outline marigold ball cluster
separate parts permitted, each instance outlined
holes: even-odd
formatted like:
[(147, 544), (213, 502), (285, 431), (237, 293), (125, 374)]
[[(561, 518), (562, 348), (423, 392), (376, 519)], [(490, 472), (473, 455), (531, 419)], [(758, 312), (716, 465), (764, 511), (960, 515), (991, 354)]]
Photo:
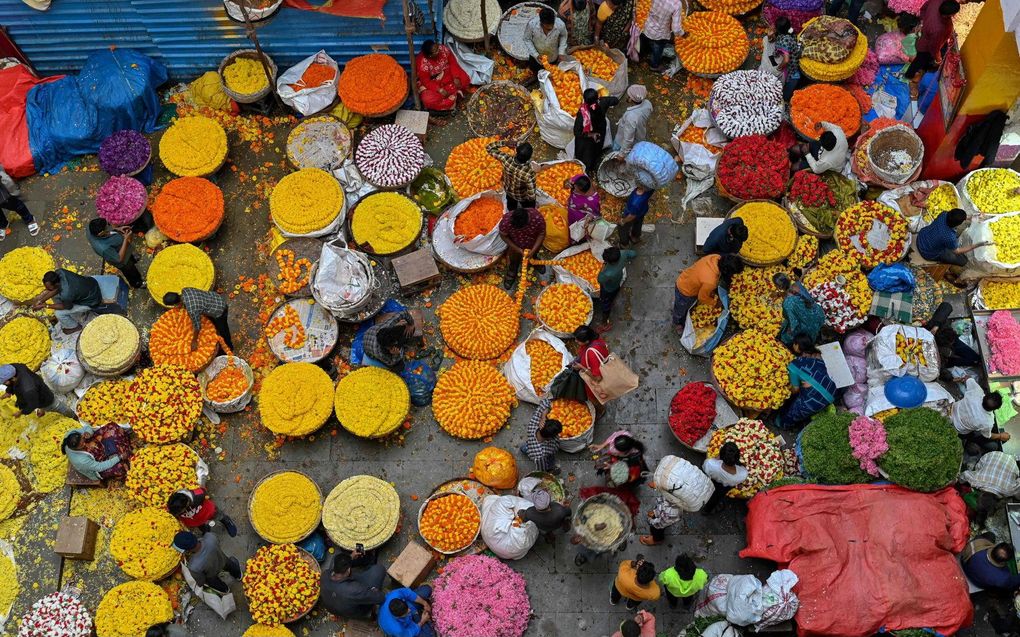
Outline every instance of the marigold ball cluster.
[(561, 110), (569, 114), (576, 114), (582, 103), (582, 95), (580, 77), (576, 72), (560, 70), (557, 66), (549, 64), (545, 56), (541, 56), (540, 60), (548, 74)]
[(600, 287), (598, 281), (598, 275), (603, 265), (590, 251), (586, 250), (562, 259), (560, 265), (566, 270), (572, 274), (588, 282), (596, 293), (599, 292)]
[(158, 365), (177, 365), (195, 373), (207, 367), (218, 351), (220, 338), (212, 322), (208, 317), (202, 316), (200, 321), (201, 327), (196, 348), (192, 350), (192, 342), (194, 331), (191, 319), (184, 307), (174, 307), (160, 316), (152, 326), (149, 339), (149, 349), (153, 362)]
[(539, 391), (543, 390), (563, 368), (563, 355), (546, 341), (532, 337), (525, 343), (526, 353), (530, 359), (531, 378), (532, 386)]
[(483, 284), (462, 288), (449, 297), (439, 308), (440, 330), (445, 341), (454, 352), (466, 358), (481, 360), (494, 359), (512, 345), (519, 332), (520, 323), (516, 306), (508, 294), (496, 286)]
[(584, 173), (584, 168), (573, 161), (566, 161), (553, 164), (540, 170), (536, 174), (536, 184), (538, 188), (557, 201), (561, 206), (566, 206), (570, 195), (570, 189), (564, 187), (564, 182), (568, 179)]
[(561, 398), (553, 400), (547, 418), (559, 421), (563, 427), (561, 434), (561, 438), (565, 439), (579, 436), (589, 430), (594, 425), (592, 414), (587, 405), (576, 400)]
[(607, 82), (611, 81), (614, 77), (620, 65), (616, 62), (606, 53), (596, 48), (588, 48), (575, 51), (571, 54), (583, 67), (588, 75)]
[(428, 544), (443, 553), (454, 553), (464, 549), (474, 541), (480, 528), (480, 513), (476, 504), (464, 494), (450, 493), (429, 500), (425, 505), (419, 520), (419, 532)]
[(432, 409), (437, 421), (444, 430), (455, 438), (478, 439), (493, 435), (506, 424), (511, 410), (517, 403), (513, 387), (492, 365), (478, 361), (459, 361), (439, 375), (433, 394)]
[(302, 436), (312, 433), (324, 424), (333, 410), (333, 384), (328, 374), (315, 364), (303, 363), (285, 363), (277, 367), (266, 377), (258, 394), (258, 408), (262, 423), (273, 433), (290, 436)]
[(205, 396), (210, 402), (222, 404), (235, 400), (246, 392), (252, 384), (242, 367), (234, 363), (234, 358), (218, 372), (205, 386)]
[(554, 331), (565, 333), (572, 333), (577, 327), (587, 324), (593, 309), (591, 297), (575, 284), (555, 284), (548, 287), (541, 293), (536, 302), (539, 320)]
[(684, 21), (685, 35), (675, 37), (675, 52), (688, 72), (697, 74), (712, 75), (729, 72), (738, 69), (746, 58), (750, 49), (750, 42), (746, 32), (738, 20), (731, 16), (716, 10), (691, 13)]

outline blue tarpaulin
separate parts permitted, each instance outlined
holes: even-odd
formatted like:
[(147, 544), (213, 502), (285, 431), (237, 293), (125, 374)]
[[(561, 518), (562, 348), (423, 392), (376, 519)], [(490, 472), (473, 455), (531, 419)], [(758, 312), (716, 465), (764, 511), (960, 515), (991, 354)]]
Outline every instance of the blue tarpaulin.
[[(900, 77), (899, 72), (906, 67), (900, 63), (892, 65), (881, 65), (875, 80), (871, 85), (865, 87), (865, 91), (871, 95), (880, 89), (896, 99), (895, 118), (902, 120), (906, 114), (911, 102), (909, 85), (906, 79)], [(918, 107), (922, 112), (926, 111), (934, 98), (937, 91), (938, 72), (928, 72), (922, 78), (919, 85)], [(864, 120), (869, 122), (880, 116), (873, 107), (863, 116)]]
[(101, 142), (109, 135), (120, 130), (131, 129), (146, 133), (156, 130), (161, 108), (159, 95), (156, 89), (168, 79), (167, 70), (163, 64), (133, 49), (99, 50), (91, 54), (78, 74), (34, 87), (28, 95), (26, 108), (30, 148), (38, 172), (53, 172), (59, 170), (66, 161), (77, 156), (97, 153)]

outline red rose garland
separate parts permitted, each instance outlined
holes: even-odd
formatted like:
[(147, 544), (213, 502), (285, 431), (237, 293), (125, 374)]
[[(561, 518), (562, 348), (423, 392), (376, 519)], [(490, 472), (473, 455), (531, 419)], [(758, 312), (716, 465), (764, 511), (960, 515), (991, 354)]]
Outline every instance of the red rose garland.
[(783, 195), (790, 172), (790, 162), (785, 148), (781, 143), (768, 140), (763, 134), (736, 138), (725, 147), (718, 163), (717, 176), (724, 189), (733, 197), (739, 199), (773, 199)]

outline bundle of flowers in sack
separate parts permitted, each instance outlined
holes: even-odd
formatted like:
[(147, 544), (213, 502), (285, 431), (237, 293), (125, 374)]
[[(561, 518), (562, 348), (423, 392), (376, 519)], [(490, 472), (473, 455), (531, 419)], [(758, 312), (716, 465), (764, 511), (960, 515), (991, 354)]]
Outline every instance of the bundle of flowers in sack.
[(715, 391), (709, 384), (702, 382), (689, 382), (676, 393), (671, 401), (668, 423), (671, 429), (680, 441), (691, 447), (708, 432), (712, 425), (716, 416), (716, 410), (715, 403), (717, 395)]
[(291, 89), (297, 92), (302, 90), (320, 87), (327, 83), (335, 80), (337, 76), (337, 69), (328, 63), (315, 61), (308, 65), (308, 66), (302, 74), (298, 82), (289, 85)]
[(561, 70), (556, 66), (548, 63), (547, 59), (544, 55), (539, 58), (541, 63), (548, 74), (561, 109), (569, 114), (576, 114), (582, 104), (582, 95), (580, 77), (574, 72)]
[(537, 314), (540, 321), (554, 331), (562, 333), (572, 333), (577, 327), (587, 324), (593, 310), (593, 301), (577, 284), (553, 284), (543, 290), (536, 301)]
[(48, 328), (42, 321), (29, 316), (18, 316), (0, 326), (0, 361), (4, 364), (21, 363), (33, 371), (38, 370), (43, 361), (50, 356), (51, 340)]
[(456, 238), (466, 240), (482, 235), (487, 234), (496, 228), (506, 211), (505, 207), (498, 199), (491, 197), (479, 197), (457, 216), (454, 223), (454, 230)]
[(452, 553), (462, 550), (472, 543), (477, 536), (481, 521), (478, 506), (468, 497), (459, 493), (450, 493), (432, 499), (426, 504), (419, 521), (419, 532), (429, 545), (444, 553)]
[(734, 425), (721, 429), (715, 433), (710, 441), (706, 456), (710, 458), (717, 458), (720, 450), (726, 442), (734, 442), (740, 451), (741, 462), (748, 472), (747, 479), (728, 491), (728, 497), (749, 499), (767, 485), (784, 476), (784, 454), (781, 448), (783, 439), (770, 432), (761, 421), (742, 418)]
[(575, 276), (588, 282), (592, 287), (595, 293), (599, 293), (598, 275), (603, 265), (589, 250), (585, 250), (576, 254), (559, 260), (559, 265)]
[(184, 307), (174, 307), (160, 316), (152, 326), (149, 341), (149, 349), (153, 362), (157, 365), (176, 365), (193, 372), (201, 371), (210, 363), (217, 353), (221, 339), (218, 334), (215, 327), (209, 318), (202, 316), (200, 322), (201, 328), (197, 337), (197, 346), (192, 350), (192, 343), (195, 337), (191, 319)]
[(265, 378), (258, 394), (258, 409), (262, 424), (274, 433), (287, 436), (302, 436), (312, 433), (324, 424), (333, 411), (333, 382), (326, 372), (313, 363), (285, 363), (277, 367)]
[(364, 438), (377, 438), (385, 436), (396, 430), (407, 416), (410, 408), (410, 397), (408, 387), (402, 378), (388, 370), (376, 367), (364, 367), (354, 371), (340, 379), (335, 390), (334, 407), (337, 418), (342, 426), (354, 435)]
[(213, 119), (202, 116), (192, 116), (178, 119), (169, 127), (160, 139), (159, 148), (160, 158), (169, 171), (178, 176), (187, 176), (202, 177), (216, 172), (225, 162), (228, 150), (227, 136), (222, 126)]
[(317, 569), (312, 567), (298, 548), (293, 544), (271, 544), (258, 549), (246, 563), (242, 580), (244, 592), (249, 601), (249, 611), (255, 621), (269, 625), (275, 625), (291, 621), (309, 610), (317, 602), (320, 591), (320, 575)]
[(347, 62), (338, 80), (337, 86), (338, 94), (344, 106), (353, 112), (368, 116), (381, 116), (398, 108), (406, 99), (409, 89), (408, 76), (403, 67), (391, 56), (377, 53), (356, 57)]
[(902, 410), (895, 414), (883, 419), (888, 449), (878, 460), (877, 464), (888, 479), (901, 486), (915, 491), (932, 492), (942, 488), (956, 480), (960, 471), (963, 457), (963, 445), (951, 421), (940, 413), (927, 407)]
[[(708, 305), (703, 303), (699, 303), (694, 306), (690, 312), (693, 327), (697, 329), (708, 329), (710, 334), (713, 332), (718, 320), (722, 313), (722, 305)], [(698, 340), (699, 344), (703, 339), (699, 338)]]
[(211, 236), (220, 226), (224, 218), (225, 211), (223, 194), (219, 187), (206, 179), (198, 177), (182, 177), (168, 182), (160, 191), (152, 204), (153, 218), (160, 231), (173, 241), (184, 243), (204, 240)]
[(716, 125), (723, 133), (732, 138), (756, 134), (767, 135), (778, 129), (785, 115), (785, 108), (781, 82), (778, 77), (766, 72), (755, 70), (739, 70), (724, 75), (715, 82), (712, 88), (709, 101), (712, 116)]
[(793, 355), (778, 341), (772, 336), (754, 329), (739, 332), (716, 348), (712, 357), (712, 372), (725, 396), (736, 406), (741, 408), (762, 410), (779, 408), (791, 394), (787, 365), (793, 360)]
[(191, 433), (202, 411), (203, 402), (200, 384), (194, 374), (181, 367), (173, 365), (157, 365), (139, 371), (126, 390), (126, 401), (125, 416), (137, 436), (146, 442), (162, 444), (181, 440)]
[(113, 176), (132, 175), (142, 170), (148, 163), (151, 157), (151, 145), (148, 139), (138, 131), (127, 129), (112, 133), (102, 141), (99, 148), (98, 156), (101, 169), (109, 175)]
[[(819, 246), (819, 240), (816, 236), (810, 235), (800, 235), (797, 241), (797, 245), (793, 253), (787, 260), (788, 267), (793, 268), (804, 269), (818, 258)], [(731, 304), (732, 302), (732, 291), (731, 293)]]
[(133, 453), (125, 482), (125, 486), (130, 498), (144, 506), (157, 507), (165, 507), (170, 496), (178, 490), (199, 488), (200, 483), (197, 473), (197, 465), (200, 459), (197, 453), (185, 444), (176, 443), (165, 445), (147, 445)]
[(999, 310), (994, 312), (988, 320), (986, 337), (991, 351), (991, 357), (988, 363), (989, 371), (1011, 376), (1020, 374), (1020, 325), (1009, 311)]
[(170, 598), (164, 590), (151, 582), (143, 581), (131, 581), (112, 588), (103, 597), (96, 611), (95, 624), (97, 637), (136, 637), (145, 633), (151, 626), (173, 620), (174, 613)]
[(813, 416), (810, 422), (803, 430), (799, 438), (804, 470), (811, 479), (830, 484), (854, 484), (871, 482), (872, 477), (864, 468), (862, 463), (855, 455), (850, 433), (855, 417), (854, 413), (825, 410)]
[(365, 197), (359, 202), (351, 218), (351, 235), (356, 243), (379, 255), (386, 255), (398, 252), (414, 243), (420, 235), (423, 221), (421, 209), (412, 199), (395, 192), (376, 192)]
[(996, 260), (1005, 263), (1020, 263), (1020, 215), (1011, 215), (991, 221), (988, 227), (992, 234), (992, 239), (996, 249)]
[(969, 175), (963, 189), (965, 195), (969, 197), (977, 211), (986, 214), (1000, 214), (1008, 212), (1020, 211), (1020, 195), (1018, 191), (1020, 187), (1020, 173), (1005, 168), (994, 168), (974, 172)]
[(875, 419), (864, 416), (858, 416), (851, 423), (849, 429), (849, 439), (853, 455), (860, 463), (861, 469), (876, 477), (880, 476), (876, 460), (889, 450), (885, 428), (881, 422)]
[(517, 307), (507, 293), (494, 285), (482, 284), (462, 288), (449, 297), (437, 310), (440, 321), (440, 331), (444, 340), (453, 351), (466, 358), (481, 360), (495, 359), (514, 343), (519, 331), (520, 324)]
[(235, 58), (222, 70), (222, 76), (225, 86), (230, 90), (240, 95), (253, 95), (262, 91), (267, 88), (269, 82), (262, 64), (259, 60), (241, 56)]
[(692, 73), (702, 75), (713, 75), (730, 72), (739, 68), (747, 57), (750, 47), (748, 35), (741, 24), (736, 18), (718, 11), (706, 11), (691, 13), (684, 21), (684, 35), (675, 37), (674, 44), (677, 55), (686, 70)]
[(587, 48), (574, 51), (571, 55), (582, 65), (588, 75), (607, 82), (611, 81), (619, 68), (619, 64), (614, 61), (610, 56), (603, 51), (597, 48)]
[(444, 568), (441, 575), (433, 582), (432, 611), (437, 632), (446, 637), (521, 637), (527, 629), (531, 611), (524, 577), (496, 558), (484, 555), (472, 555), (453, 559)]
[(237, 358), (231, 357), (226, 365), (211, 379), (207, 383), (205, 387), (205, 395), (208, 400), (215, 403), (222, 404), (230, 402), (238, 398), (247, 391), (252, 384), (242, 367), (236, 363)]
[(409, 183), (418, 175), (425, 163), (426, 156), (421, 140), (407, 127), (395, 124), (388, 124), (376, 128), (367, 134), (358, 145), (355, 152), (355, 162), (358, 169), (368, 182), (383, 188), (403, 187)]
[(129, 512), (117, 522), (110, 537), (109, 553), (124, 573), (133, 578), (143, 580), (157, 580), (167, 576), (180, 562), (182, 554), (172, 547), (174, 536), (181, 528), (180, 523), (169, 513), (165, 510), (166, 502), (156, 506), (148, 506)]
[(281, 231), (294, 235), (300, 235), (318, 232), (330, 226), (338, 217), (343, 207), (344, 195), (338, 181), (330, 174), (318, 168), (305, 168), (286, 175), (275, 186), (270, 196), (270, 209), (272, 220)]
[(84, 604), (75, 595), (59, 591), (49, 594), (34, 602), (28, 612), (22, 616), (16, 637), (90, 637), (93, 633), (93, 620)]
[(54, 270), (56, 266), (52, 256), (41, 248), (33, 246), (23, 246), (6, 253), (0, 260), (0, 295), (17, 303), (22, 303), (32, 299), (43, 291), (42, 279), (46, 272)]
[(545, 388), (563, 368), (563, 359), (562, 354), (546, 341), (536, 338), (527, 340), (525, 347), (526, 353), (530, 359), (531, 385), (537, 389)]
[(732, 217), (742, 219), (748, 230), (748, 238), (741, 247), (739, 254), (744, 260), (754, 265), (766, 265), (786, 259), (795, 249), (797, 238), (797, 231), (787, 211), (779, 205), (772, 202), (762, 201), (753, 201), (741, 205), (731, 213)]
[(112, 176), (100, 188), (97, 194), (95, 203), (98, 216), (115, 226), (131, 224), (140, 216), (147, 206), (147, 192), (145, 186), (135, 178), (124, 176)]
[(284, 294), (291, 294), (298, 291), (309, 283), (312, 264), (308, 258), (296, 258), (294, 251), (287, 249), (276, 250), (273, 254), (279, 270), (276, 276), (277, 280), (276, 284), (278, 289)]
[(488, 363), (467, 360), (457, 362), (439, 375), (433, 394), (432, 409), (437, 421), (444, 430), (454, 437), (468, 439), (478, 439), (493, 435), (506, 424), (511, 410), (517, 403), (514, 389), (500, 372)]
[(252, 526), (260, 537), (277, 544), (301, 541), (311, 533), (320, 523), (322, 508), (320, 491), (314, 482), (302, 473), (291, 471), (284, 471), (269, 476), (260, 482), (252, 494), (249, 512)]
[(790, 102), (790, 115), (792, 124), (801, 135), (816, 141), (824, 131), (820, 123), (825, 122), (839, 126), (849, 139), (860, 130), (861, 116), (860, 105), (851, 93), (842, 87), (828, 84), (813, 84), (794, 92)]
[(783, 318), (782, 311), (783, 293), (774, 285), (773, 276), (781, 273), (792, 278), (793, 273), (789, 269), (778, 265), (761, 268), (747, 268), (732, 278), (729, 290), (730, 310), (731, 314), (741, 328), (758, 330), (773, 337), (778, 336)]
[(140, 336), (136, 327), (126, 317), (115, 314), (108, 314), (97, 317), (89, 322), (80, 332), (78, 346), (81, 362), (89, 369), (102, 373), (117, 373), (131, 366), (139, 355)]
[(341, 547), (352, 550), (360, 543), (367, 549), (378, 547), (391, 537), (396, 530), (400, 517), (400, 501), (398, 493), (390, 483), (370, 475), (357, 475), (343, 480), (328, 494), (323, 505), (322, 524), (330, 538)]
[(924, 343), (921, 339), (908, 337), (901, 332), (897, 332), (895, 339), (895, 350), (898, 357), (902, 360), (905, 365), (912, 365), (927, 366), (928, 362), (926, 357)]
[(740, 200), (779, 198), (784, 192), (789, 179), (790, 161), (783, 143), (771, 141), (762, 135), (752, 135), (735, 139), (724, 148), (718, 163), (716, 176), (718, 184), (725, 190), (724, 194)]
[(961, 206), (955, 188), (951, 183), (941, 184), (930, 191), (924, 201), (923, 219), (930, 224), (939, 214)]
[(794, 174), (788, 195), (788, 202), (808, 230), (825, 235), (831, 235), (840, 212), (855, 203), (857, 192), (856, 184), (852, 180), (831, 171), (818, 175), (809, 170), (801, 170)]
[(588, 431), (593, 425), (592, 413), (586, 404), (570, 399), (558, 398), (553, 400), (547, 418), (559, 421), (563, 427), (560, 437), (564, 439), (574, 438)]
[(486, 148), (489, 143), (496, 141), (499, 137), (485, 137), (471, 139), (454, 147), (447, 158), (445, 171), (458, 196), (463, 199), (487, 190), (502, 190), (502, 165), (487, 152)]
[(562, 206), (566, 206), (570, 195), (570, 189), (564, 187), (564, 182), (573, 177), (584, 173), (584, 167), (573, 161), (566, 161), (553, 164), (538, 171), (536, 175), (536, 184), (538, 188), (553, 198)]
[(1002, 281), (985, 278), (981, 280), (979, 288), (984, 307), (991, 310), (1016, 308), (1020, 306), (1020, 281)]
[(169, 292), (180, 293), (185, 286), (207, 291), (212, 289), (215, 276), (215, 269), (211, 258), (202, 249), (187, 243), (172, 245), (161, 250), (156, 254), (146, 274), (147, 289), (157, 304), (162, 305), (165, 294)]
[(104, 425), (125, 422), (126, 390), (132, 381), (126, 380), (105, 380), (90, 386), (82, 396), (76, 407), (76, 413), (81, 420), (95, 427), (100, 427)]
[[(834, 227), (834, 237), (839, 248), (859, 261), (864, 268), (872, 268), (879, 264), (891, 264), (901, 259), (906, 251), (906, 242), (908, 235), (908, 225), (905, 218), (894, 209), (874, 201), (863, 201), (848, 208), (841, 214)], [(880, 237), (880, 242), (872, 240), (876, 229), (884, 226), (887, 237)]]

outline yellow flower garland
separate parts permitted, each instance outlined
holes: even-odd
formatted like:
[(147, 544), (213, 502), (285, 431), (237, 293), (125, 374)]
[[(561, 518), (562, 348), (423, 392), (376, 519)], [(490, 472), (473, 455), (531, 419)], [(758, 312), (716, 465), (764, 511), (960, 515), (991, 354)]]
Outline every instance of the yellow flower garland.
[(36, 430), (30, 436), (31, 442), (29, 457), (33, 488), (40, 493), (50, 493), (64, 486), (68, 463), (66, 456), (61, 452), (61, 446), (66, 433), (79, 426), (77, 422), (52, 411), (37, 419)]
[(275, 368), (264, 381), (258, 395), (258, 409), (263, 425), (274, 433), (289, 436), (302, 436), (312, 433), (325, 423), (333, 409), (333, 382), (325, 371), (311, 363), (287, 363)]
[(793, 273), (780, 265), (763, 268), (745, 268), (743, 272), (733, 277), (729, 291), (730, 297), (730, 312), (741, 328), (746, 329), (753, 328), (774, 337), (778, 336), (783, 319), (782, 306), (784, 296), (773, 283), (773, 276), (781, 272), (791, 278)]
[(137, 329), (131, 321), (125, 317), (115, 314), (107, 314), (95, 318), (86, 325), (79, 337), (79, 349), (82, 362), (92, 369), (102, 372), (118, 370), (128, 363), (139, 349), (140, 336)]
[(173, 617), (173, 610), (169, 596), (162, 588), (150, 582), (142, 581), (133, 581), (116, 586), (105, 594), (98, 607), (95, 617), (97, 637), (140, 637), (153, 625), (170, 621)]
[(739, 206), (730, 216), (742, 219), (748, 230), (748, 239), (744, 242), (739, 255), (749, 263), (757, 265), (769, 264), (787, 258), (795, 250), (797, 239), (797, 231), (787, 211), (776, 203), (761, 201), (752, 201)]
[(158, 580), (166, 576), (179, 564), (182, 554), (172, 547), (174, 536), (181, 528), (180, 523), (163, 508), (144, 507), (128, 513), (118, 521), (111, 534), (109, 548), (110, 553), (121, 569), (130, 577), (140, 580)]
[[(832, 64), (820, 62), (802, 56), (800, 60), (800, 67), (804, 74), (815, 80), (825, 82), (838, 82), (849, 78), (854, 75), (863, 62), (868, 52), (868, 38), (858, 29), (858, 36), (854, 48), (846, 59), (841, 62)], [(803, 24), (805, 28), (818, 18), (814, 18)]]
[(303, 559), (303, 553), (293, 544), (273, 544), (259, 548), (247, 562), (242, 582), (244, 592), (249, 601), (249, 611), (256, 622), (274, 625), (294, 620), (296, 616), (308, 611), (317, 601), (320, 590), (320, 572)]
[(125, 482), (125, 486), (130, 497), (143, 505), (155, 507), (166, 507), (170, 495), (181, 489), (194, 489), (200, 486), (197, 472), (198, 454), (187, 445), (179, 443), (164, 445), (148, 445), (133, 452)]
[(22, 490), (16, 475), (12, 469), (5, 465), (0, 464), (0, 522), (4, 521), (13, 514), (22, 497)]
[(321, 230), (331, 224), (339, 216), (344, 200), (344, 195), (339, 183), (332, 175), (318, 168), (305, 168), (287, 175), (281, 179), (273, 189), (270, 198), (270, 209), (272, 219), (279, 229), (287, 233), (301, 235)]
[(480, 361), (465, 360), (457, 362), (439, 375), (433, 394), (433, 413), (440, 426), (452, 436), (465, 439), (480, 439), (494, 434), (507, 423), (512, 408), (517, 404), (514, 389), (502, 374), (490, 364)]
[(258, 534), (269, 541), (278, 544), (301, 541), (318, 526), (322, 513), (321, 495), (315, 483), (305, 475), (297, 472), (288, 471), (269, 476), (258, 485), (253, 493), (250, 508), (250, 520), (253, 527)]
[(508, 294), (494, 285), (483, 284), (468, 286), (457, 291), (442, 304), (437, 312), (440, 320), (439, 328), (444, 340), (457, 354), (466, 358), (484, 360), (496, 358), (514, 343), (520, 329), (519, 309)]
[(420, 236), (423, 219), (421, 209), (414, 201), (403, 195), (393, 192), (380, 192), (369, 195), (359, 202), (354, 211), (351, 220), (351, 232), (356, 243), (369, 246), (373, 252), (382, 255), (392, 254), (406, 248)]
[(410, 408), (410, 397), (406, 383), (394, 373), (378, 367), (364, 367), (354, 371), (341, 379), (337, 385), (334, 400), (335, 413), (341, 425), (354, 435), (365, 438), (376, 438), (388, 435), (399, 427), (407, 415)]
[(322, 522), (330, 538), (342, 547), (352, 551), (359, 542), (367, 549), (375, 548), (391, 537), (395, 531), (400, 517), (400, 503), (398, 493), (390, 483), (370, 475), (358, 475), (346, 479), (337, 484), (327, 496), (323, 506)]
[(213, 119), (202, 116), (192, 116), (176, 120), (163, 135), (159, 144), (159, 155), (164, 164), (170, 172), (178, 176), (203, 177), (216, 172), (226, 159), (228, 144), (226, 133), (222, 126)]
[(0, 364), (22, 363), (33, 371), (38, 370), (43, 361), (50, 356), (51, 341), (48, 329), (41, 321), (27, 316), (19, 316), (0, 327)]
[(180, 293), (185, 286), (207, 291), (212, 289), (215, 276), (215, 269), (211, 258), (202, 250), (192, 244), (176, 244), (163, 249), (155, 255), (146, 275), (147, 287), (154, 300), (160, 305), (165, 307), (163, 300), (164, 295), (169, 292)]
[(242, 637), (296, 637), (294, 633), (285, 626), (281, 625), (277, 626), (273, 626), (262, 624), (254, 624), (243, 633)]
[(740, 408), (763, 410), (779, 408), (791, 394), (787, 364), (793, 360), (793, 355), (773, 337), (757, 330), (751, 329), (739, 332), (723, 343), (714, 351), (711, 364), (713, 373), (727, 399)]
[(54, 270), (56, 266), (52, 256), (39, 247), (20, 247), (9, 252), (0, 259), (0, 295), (19, 303), (32, 299), (43, 291), (42, 277), (46, 272)]

